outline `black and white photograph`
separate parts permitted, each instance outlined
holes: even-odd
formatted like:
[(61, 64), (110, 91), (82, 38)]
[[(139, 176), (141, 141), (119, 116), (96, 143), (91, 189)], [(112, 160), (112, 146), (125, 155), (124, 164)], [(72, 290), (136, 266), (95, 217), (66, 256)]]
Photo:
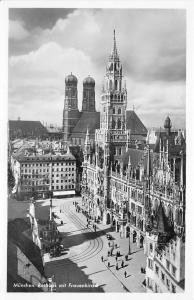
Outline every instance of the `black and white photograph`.
[(185, 273), (186, 249), (188, 241), (186, 233), (186, 146), (187, 142), (186, 121), (186, 35), (187, 12), (185, 8), (180, 8), (76, 7), (15, 7), (8, 7), (8, 92), (7, 143), (7, 237), (6, 246), (7, 252), (6, 293), (19, 293), (123, 293), (142, 294), (151, 293), (184, 294), (187, 281)]

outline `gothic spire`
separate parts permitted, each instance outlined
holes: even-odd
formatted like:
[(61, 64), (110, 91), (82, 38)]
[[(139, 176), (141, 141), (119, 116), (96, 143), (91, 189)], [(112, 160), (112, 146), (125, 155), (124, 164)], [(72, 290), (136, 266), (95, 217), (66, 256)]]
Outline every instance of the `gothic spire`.
[(111, 58), (114, 58), (112, 59), (117, 58), (118, 60), (118, 54), (116, 42), (115, 32), (115, 28), (114, 30), (113, 37), (113, 47), (111, 55)]
[(89, 132), (88, 127), (87, 125), (87, 129), (85, 141), (85, 145), (89, 144), (90, 143), (89, 138)]

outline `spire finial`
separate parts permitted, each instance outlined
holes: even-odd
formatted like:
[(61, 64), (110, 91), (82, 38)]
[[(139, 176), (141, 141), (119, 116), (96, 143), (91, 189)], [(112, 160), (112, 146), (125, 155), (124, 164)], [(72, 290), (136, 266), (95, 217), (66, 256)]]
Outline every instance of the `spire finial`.
[(112, 56), (114, 57), (118, 57), (118, 55), (116, 43), (115, 29), (114, 28), (113, 35), (113, 47)]

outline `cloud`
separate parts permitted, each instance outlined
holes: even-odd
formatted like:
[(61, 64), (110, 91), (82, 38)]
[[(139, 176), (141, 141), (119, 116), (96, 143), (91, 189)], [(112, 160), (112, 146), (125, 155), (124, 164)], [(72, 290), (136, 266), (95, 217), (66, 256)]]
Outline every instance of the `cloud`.
[[(47, 113), (46, 116), (52, 115), (52, 119), (59, 120), (59, 114), (62, 121), (62, 113), (64, 102), (64, 93), (65, 87), (64, 80), (66, 75), (72, 72), (77, 75), (78, 79), (79, 97), (79, 106), (81, 109), (82, 87), (82, 81), (88, 74), (88, 70), (93, 70), (95, 69), (89, 57), (86, 56), (82, 51), (72, 48), (65, 49), (53, 42), (50, 42), (40, 47), (37, 51), (33, 51), (25, 55), (11, 57), (9, 61), (9, 97), (11, 118), (14, 118), (19, 115), (23, 118), (30, 117), (37, 107), (39, 108), (39, 115), (43, 120), (45, 117), (45, 105)], [(20, 105), (21, 101), (23, 105), (22, 110)], [(29, 110), (30, 106), (34, 109)], [(65, 68), (66, 72), (64, 75), (64, 69)], [(33, 114), (37, 117), (36, 113)]]
[[(127, 84), (128, 94), (128, 105), (130, 109), (134, 105), (147, 126), (159, 126), (163, 120), (163, 115), (172, 111), (181, 121), (176, 124), (183, 122), (185, 114), (185, 78), (186, 74), (185, 61), (185, 10), (144, 10), (100, 9), (96, 10), (88, 9), (77, 9), (67, 14), (64, 10), (64, 19), (61, 14), (54, 26), (49, 26), (45, 29), (41, 29), (38, 23), (33, 27), (31, 22), (30, 38), (12, 42), (12, 53), (9, 64), (9, 101), (15, 105), (14, 115), (18, 111), (16, 103), (25, 103), (21, 114), (31, 116), (27, 111), (27, 103), (32, 106), (34, 100), (39, 106), (39, 112), (42, 108), (42, 119), (50, 116), (50, 120), (59, 120), (58, 116), (62, 114), (64, 94), (64, 78), (72, 71), (78, 78), (79, 100), (79, 107), (81, 107), (82, 93), (82, 80), (89, 74), (94, 77), (96, 84), (96, 105), (99, 110), (100, 104), (101, 87), (105, 71), (106, 65), (112, 46), (112, 39), (113, 29), (116, 29), (117, 44)], [(43, 113), (47, 102), (47, 115)], [(13, 111), (10, 107), (10, 115), (13, 116)], [(18, 54), (13, 55), (14, 51)]]
[(29, 32), (25, 29), (23, 23), (20, 21), (18, 21), (10, 20), (9, 25), (9, 38), (15, 40), (22, 40), (28, 37), (29, 36)]

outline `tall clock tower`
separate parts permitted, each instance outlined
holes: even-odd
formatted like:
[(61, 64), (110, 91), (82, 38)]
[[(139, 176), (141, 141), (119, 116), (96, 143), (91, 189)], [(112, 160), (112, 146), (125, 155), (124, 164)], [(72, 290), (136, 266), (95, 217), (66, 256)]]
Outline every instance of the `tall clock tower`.
[[(110, 56), (108, 62), (106, 69), (105, 82), (103, 88), (101, 102), (101, 109), (102, 107), (100, 118), (100, 131), (104, 133), (104, 138), (106, 141), (106, 136), (109, 136), (112, 150), (114, 155), (115, 159), (119, 159), (122, 155), (129, 141), (129, 133), (126, 129), (126, 119), (127, 97), (127, 92), (125, 84), (123, 84), (122, 65), (118, 53), (116, 42), (115, 33), (114, 29), (113, 44), (113, 48)], [(106, 135), (104, 131), (108, 131)]]
[(120, 60), (117, 49), (116, 40), (114, 30), (113, 43), (113, 48), (108, 60), (106, 71), (105, 80), (102, 92), (101, 100), (100, 129), (96, 130), (95, 134), (96, 156), (96, 168), (97, 180), (96, 184), (101, 192), (102, 193), (96, 194), (96, 198), (100, 199), (100, 206), (103, 213), (103, 222), (106, 223), (106, 208), (110, 208), (110, 171), (111, 163), (118, 164), (122, 162), (122, 155), (128, 146), (129, 140), (130, 138), (129, 133), (126, 129), (126, 119), (127, 97), (127, 92), (126, 88), (123, 84), (122, 66)]

